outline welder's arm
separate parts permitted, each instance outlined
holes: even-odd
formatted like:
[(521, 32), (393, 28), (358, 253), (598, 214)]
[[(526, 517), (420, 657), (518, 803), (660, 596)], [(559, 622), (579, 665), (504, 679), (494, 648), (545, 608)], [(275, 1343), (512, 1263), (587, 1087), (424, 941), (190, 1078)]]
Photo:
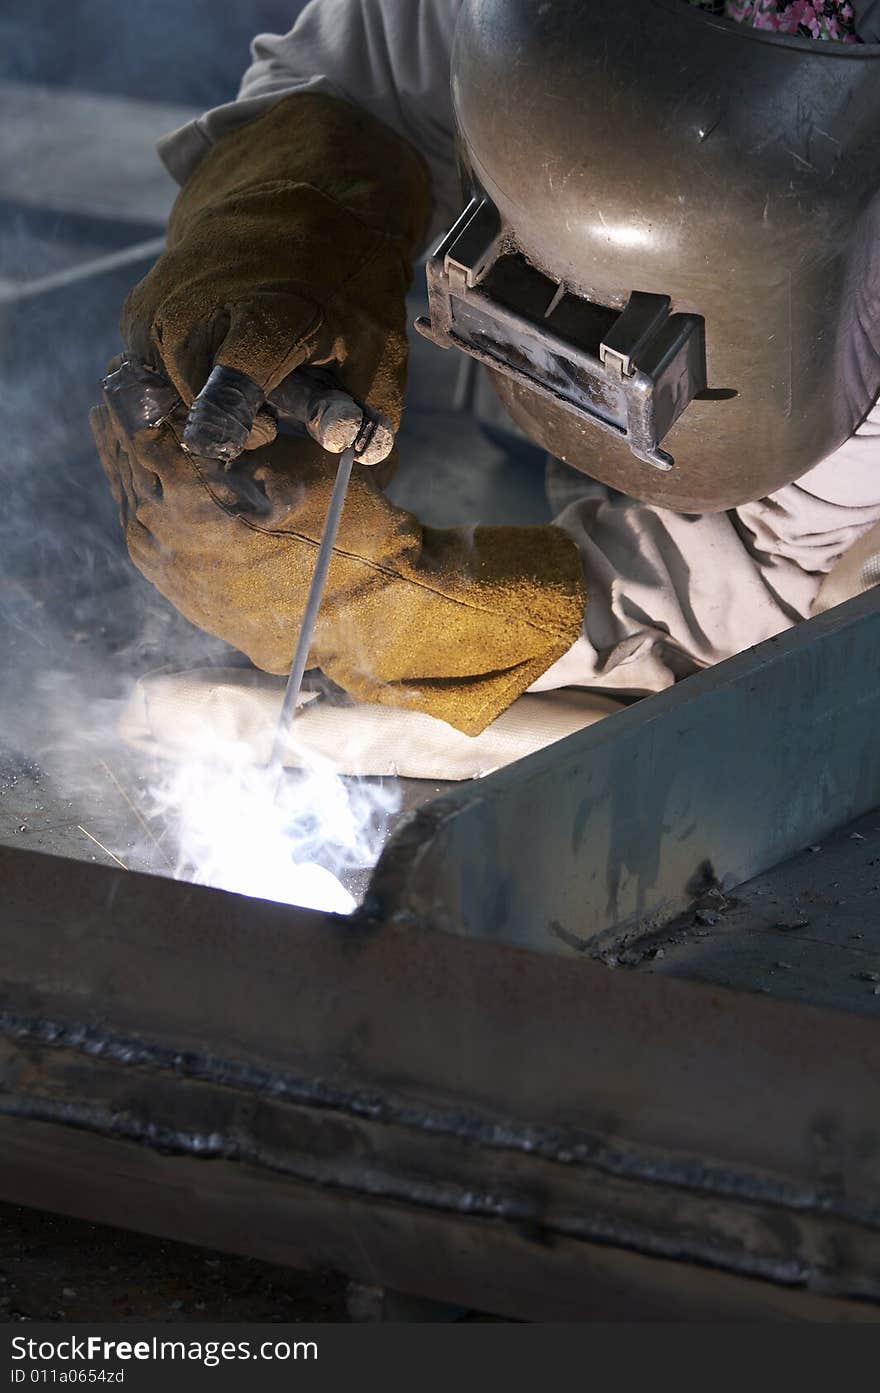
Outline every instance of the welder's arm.
[[(361, 109), (324, 94), (302, 92), (287, 96), (216, 144), (183, 187), (171, 218), (167, 250), (127, 301), (122, 318), (128, 360), (111, 374), (93, 421), (98, 448), (120, 508), (130, 554), (141, 571), (193, 622), (233, 644), (270, 672), (286, 672), (290, 663), (335, 472), (335, 460), (307, 439), (269, 439), (259, 415), (261, 405), (304, 364), (327, 367), (344, 390), (396, 428), (402, 404), (406, 357), (405, 300), (414, 249), (422, 238), (429, 201), (429, 178), (422, 160), (399, 136)], [(431, 530), (391, 505), (380, 490), (384, 472), (358, 465), (351, 483), (310, 660), (356, 697), (438, 715), (466, 733), (477, 734), (575, 641), (584, 607), (582, 567), (575, 545), (555, 527)], [(240, 435), (223, 437), (224, 410)]]
[(214, 109), (164, 138), (158, 147), (161, 157), (179, 185), (185, 183), (211, 148), (229, 133), (258, 116), (279, 99), (294, 92), (321, 92), (350, 102), (380, 120), (422, 156), (430, 172), (434, 203), (430, 232), (432, 238), (450, 225), (460, 210), (460, 191), (454, 145), (454, 127), (449, 77), (453, 34), (462, 0), (310, 0), (288, 34), (258, 34), (252, 45), (253, 61), (242, 80), (238, 99)]
[(197, 455), (229, 459), (273, 436), (271, 416), (263, 410), (265, 400), (293, 370), (304, 364), (326, 366), (340, 386), (397, 430), (402, 406), (406, 364), (405, 294), (430, 207), (430, 180), (422, 158), (391, 130), (352, 104), (321, 94), (302, 92), (283, 98), (254, 120), (225, 136), (199, 165), (178, 196), (169, 223), (166, 251), (125, 302), (121, 326), (127, 353), (168, 375), (190, 412), (184, 443)]
[(880, 405), (876, 405), (853, 436), (812, 470), (767, 498), (744, 504), (727, 513), (684, 514), (638, 502), (553, 461), (548, 468), (548, 491), (558, 522), (579, 545), (589, 597), (583, 634), (569, 652), (534, 684), (539, 692), (566, 685), (585, 686), (616, 694), (657, 692), (692, 674), (783, 632), (801, 620), (868, 587), (880, 573), (870, 563), (880, 552)]

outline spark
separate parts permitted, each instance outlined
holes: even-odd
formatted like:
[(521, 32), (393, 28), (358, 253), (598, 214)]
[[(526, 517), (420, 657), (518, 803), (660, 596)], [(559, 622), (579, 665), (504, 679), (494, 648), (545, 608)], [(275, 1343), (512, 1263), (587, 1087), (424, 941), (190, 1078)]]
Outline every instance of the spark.
[(173, 874), (174, 866), (159, 840), (153, 832), (147, 821), (109, 765), (101, 758), (98, 762), (133, 813), (146, 834), (153, 843), (167, 867)]
[(79, 830), (125, 871), (129, 869), (125, 863), (87, 830), (82, 826), (78, 824), (76, 829)]

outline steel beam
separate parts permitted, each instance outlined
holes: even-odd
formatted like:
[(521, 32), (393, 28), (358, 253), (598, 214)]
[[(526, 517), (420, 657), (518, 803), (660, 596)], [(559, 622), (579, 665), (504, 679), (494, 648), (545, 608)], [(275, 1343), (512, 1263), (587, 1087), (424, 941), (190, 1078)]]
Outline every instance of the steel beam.
[(880, 591), (872, 591), (679, 684), (481, 781), (463, 786), (420, 811), (392, 840), (373, 879), (376, 914), (569, 956), (593, 948), (604, 938), (622, 939), (655, 930), (681, 912), (708, 886), (734, 887), (880, 804)]
[(302, 1265), (333, 1265), (364, 1281), (519, 1316), (583, 1319), (622, 1313), (873, 1319), (880, 1296), (880, 1041), (871, 1021), (674, 980), (615, 973), (587, 958), (569, 960), (403, 924), (340, 919), (111, 869), (0, 848), (3, 903), (0, 925), (0, 1194), (3, 1198)]
[(538, 1319), (632, 1315), (874, 1319), (880, 1300), (880, 1038), (871, 1019), (671, 978), (613, 972), (578, 949), (658, 924), (712, 880), (729, 886), (880, 801), (880, 755), (874, 741), (880, 683), (877, 601), (870, 595), (418, 812), (392, 838), (361, 913), (347, 920), (35, 853), (0, 847), (0, 1197), (302, 1265), (336, 1266), (363, 1282)]

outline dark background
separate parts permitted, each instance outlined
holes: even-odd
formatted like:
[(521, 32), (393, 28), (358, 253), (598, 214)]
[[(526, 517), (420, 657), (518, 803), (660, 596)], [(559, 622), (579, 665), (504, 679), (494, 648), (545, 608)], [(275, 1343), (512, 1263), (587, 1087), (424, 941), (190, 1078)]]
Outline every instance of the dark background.
[(36, 3), (6, 7), (8, 12), (0, 15), (0, 79), (34, 82), (122, 96), (207, 107), (232, 99), (249, 60), (249, 42), (259, 31), (286, 32), (304, 7), (304, 0), (152, 0), (148, 5), (113, 0), (40, 0)]

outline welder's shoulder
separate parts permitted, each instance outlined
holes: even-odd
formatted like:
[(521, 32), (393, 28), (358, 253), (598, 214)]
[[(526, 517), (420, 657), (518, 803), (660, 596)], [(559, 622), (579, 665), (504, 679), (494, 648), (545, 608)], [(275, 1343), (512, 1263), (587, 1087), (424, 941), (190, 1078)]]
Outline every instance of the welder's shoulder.
[(452, 38), (462, 0), (310, 0), (287, 34), (259, 34), (252, 43), (252, 62), (243, 77), (237, 99), (212, 110), (164, 138), (157, 147), (164, 164), (182, 185), (212, 146), (226, 134), (261, 115), (273, 103), (295, 92), (322, 92), (362, 107), (410, 142), (424, 156), (432, 175), (437, 216), (441, 222), (457, 209), (458, 187), (455, 161), (450, 76)]
[(252, 43), (252, 64), (245, 74), (238, 97), (246, 99), (264, 92), (266, 84), (292, 78), (305, 82), (321, 75), (353, 99), (368, 103), (369, 96), (394, 91), (427, 97), (447, 89), (453, 32), (463, 0), (329, 0), (310, 0), (288, 33), (258, 35)]

